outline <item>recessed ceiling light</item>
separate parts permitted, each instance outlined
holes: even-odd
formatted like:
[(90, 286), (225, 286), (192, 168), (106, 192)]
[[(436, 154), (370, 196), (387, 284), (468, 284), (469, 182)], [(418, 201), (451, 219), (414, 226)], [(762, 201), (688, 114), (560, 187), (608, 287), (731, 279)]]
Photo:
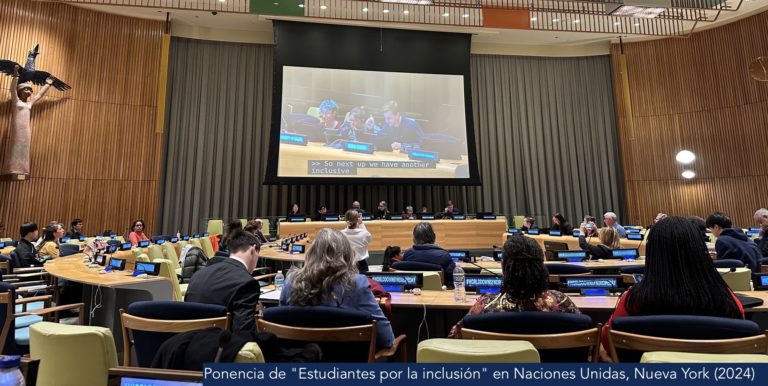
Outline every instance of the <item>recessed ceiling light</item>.
[(447, 13), (444, 13), (443, 12), (442, 17), (447, 17), (451, 14)]
[(687, 179), (691, 179), (695, 177), (696, 175), (696, 173), (694, 171), (690, 170), (684, 170), (681, 175), (685, 178)]
[(409, 14), (409, 10), (404, 10), (403, 13), (404, 14), (406, 15)]
[(614, 26), (618, 26), (622, 24), (621, 23), (617, 21), (618, 22), (614, 22)]
[(560, 19), (556, 18), (554, 19), (552, 19), (553, 24), (554, 23), (556, 23), (560, 22)]
[[(277, 5), (276, 6), (280, 4), (278, 2), (274, 2), (273, 5)], [(221, 0), (220, 0), (220, 1), (224, 2)]]
[(576, 19), (577, 20), (573, 20), (572, 23), (576, 24), (580, 23), (580, 20)]
[(320, 8), (322, 10), (326, 10), (328, 7), (325, 5), (321, 5)]
[(367, 8), (368, 7), (362, 9), (363, 12), (367, 12), (370, 10)]
[(538, 19), (535, 17), (531, 17), (530, 21), (531, 19), (531, 21), (535, 21)]
[(304, 4), (298, 4), (298, 7), (303, 8), (304, 8)]
[(469, 18), (470, 15), (468, 14), (463, 14), (462, 17), (465, 18)]
[(382, 12), (386, 14), (390, 12), (388, 9), (384, 9)]
[(640, 25), (640, 23), (638, 22), (636, 22), (632, 25), (635, 27), (639, 27)]
[(689, 164), (695, 161), (696, 157), (694, 153), (688, 150), (683, 150), (678, 153), (677, 154), (675, 158), (676, 158), (677, 162), (684, 164)]

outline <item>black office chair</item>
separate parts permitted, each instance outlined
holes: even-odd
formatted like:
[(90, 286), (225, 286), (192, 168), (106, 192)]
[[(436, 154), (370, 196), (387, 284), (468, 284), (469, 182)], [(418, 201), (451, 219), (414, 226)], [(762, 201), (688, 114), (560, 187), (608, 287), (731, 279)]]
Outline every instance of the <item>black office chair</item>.
[(745, 263), (739, 260), (733, 259), (723, 259), (721, 260), (714, 260), (713, 262), (716, 268), (743, 268), (745, 267)]
[(644, 274), (645, 272), (645, 266), (643, 265), (633, 265), (631, 266), (624, 266), (619, 268), (620, 273), (623, 274)]
[(64, 243), (59, 245), (60, 255), (61, 256), (63, 257), (75, 254), (80, 252), (80, 247), (79, 245), (71, 244)]
[(527, 340), (533, 344), (539, 352), (542, 362), (584, 362), (590, 359), (596, 361), (599, 350), (599, 343), (600, 325), (596, 325), (589, 316), (582, 314), (530, 311), (532, 312), (496, 312), (464, 316), (461, 335), (465, 339), (504, 339)]
[[(685, 315), (653, 315), (647, 316), (619, 317), (614, 319), (611, 326), (607, 327), (608, 346), (609, 352), (615, 361), (628, 362), (638, 362), (644, 351), (674, 351), (708, 353), (765, 353), (768, 338), (754, 321), (720, 317)], [(725, 340), (736, 340), (731, 342)]]
[(111, 246), (119, 246), (123, 243), (119, 240), (114, 239), (110, 239), (106, 241), (107, 244)]
[(590, 273), (589, 268), (581, 265), (562, 263), (555, 264), (544, 264), (550, 275), (575, 275), (586, 274)]
[(764, 257), (760, 259), (759, 262), (760, 265), (768, 265), (768, 257)]

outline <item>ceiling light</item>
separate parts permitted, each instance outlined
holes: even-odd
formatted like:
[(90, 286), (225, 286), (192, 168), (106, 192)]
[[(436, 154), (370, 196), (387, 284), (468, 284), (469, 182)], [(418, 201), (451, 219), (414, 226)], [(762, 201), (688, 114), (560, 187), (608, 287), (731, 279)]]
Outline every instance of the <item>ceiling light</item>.
[(531, 19), (530, 20), (535, 22), (537, 19), (536, 17), (531, 17)]
[(368, 7), (362, 9), (363, 12), (367, 12), (370, 10), (367, 8)]
[(636, 22), (632, 25), (635, 27), (639, 27), (640, 25), (640, 23), (638, 22)]
[(328, 7), (325, 5), (321, 5), (320, 8), (322, 10), (326, 10)]
[[(606, 5), (606, 11), (609, 15), (630, 17), (647, 18), (655, 18), (666, 11), (668, 9), (664, 7), (658, 7), (638, 5), (623, 5), (615, 4), (613, 5)], [(615, 6), (616, 8), (611, 9), (611, 6)]]
[(462, 17), (465, 18), (469, 18), (470, 15), (468, 14), (463, 14)]
[(304, 8), (304, 4), (298, 4), (298, 7), (303, 8)]
[(442, 17), (447, 17), (451, 14), (447, 13), (444, 13), (443, 12)]
[(388, 9), (384, 9), (382, 12), (386, 14), (390, 12)]
[(677, 154), (675, 158), (676, 158), (677, 162), (684, 164), (689, 164), (695, 161), (696, 157), (694, 153), (688, 150), (683, 150), (678, 153)]
[[(278, 2), (274, 2), (273, 5), (277, 5), (276, 6), (280, 4)], [(222, 2), (223, 2), (224, 1), (222, 1)], [(221, 1), (221, 0), (220, 0), (220, 1)]]
[(694, 171), (690, 170), (684, 170), (681, 175), (685, 178), (687, 179), (691, 179), (695, 177), (696, 175), (696, 173)]
[(554, 23), (556, 23), (560, 22), (560, 19), (556, 18), (554, 19), (552, 19), (553, 24)]
[(405, 10), (404, 9), (403, 14), (408, 15), (409, 14), (409, 10)]
[(577, 20), (573, 20), (572, 23), (576, 24), (580, 23), (580, 20), (576, 19)]
[(618, 26), (621, 25), (621, 22), (616, 21), (618, 22), (614, 22), (614, 26)]

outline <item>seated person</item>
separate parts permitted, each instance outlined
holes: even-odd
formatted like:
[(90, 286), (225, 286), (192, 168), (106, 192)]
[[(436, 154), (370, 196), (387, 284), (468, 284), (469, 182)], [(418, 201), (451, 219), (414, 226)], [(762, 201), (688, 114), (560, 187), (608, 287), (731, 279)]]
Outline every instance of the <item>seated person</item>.
[(715, 245), (718, 260), (727, 259), (733, 259), (743, 261), (746, 267), (750, 269), (755, 273), (760, 273), (760, 261), (762, 254), (757, 244), (753, 241), (739, 228), (734, 228), (730, 219), (726, 213), (716, 212), (707, 217), (706, 224), (712, 231), (712, 235), (717, 238)]
[(386, 218), (389, 213), (386, 201), (380, 201), (377, 207), (377, 209), (374, 215), (374, 219), (386, 219)]
[(229, 223), (226, 229), (219, 242), (219, 246), (218, 250), (224, 252), (229, 252), (228, 245), (231, 238), (237, 231), (243, 230), (242, 222), (239, 220), (234, 220)]
[(754, 218), (757, 224), (760, 228), (759, 239), (757, 242), (763, 256), (768, 258), (768, 209), (762, 208), (755, 212)]
[[(485, 294), (477, 299), (476, 303), (470, 308), (468, 315), (472, 315), (490, 312), (513, 312), (534, 311), (580, 313), (577, 307), (567, 295), (555, 290), (549, 290), (549, 274), (544, 264), (544, 254), (536, 241), (522, 235), (512, 235), (506, 241), (503, 247), (502, 271), (503, 277), (502, 288), (500, 294)], [(458, 337), (458, 332), (461, 325), (461, 320), (451, 331), (448, 337)]]
[(443, 212), (443, 217), (451, 218), (453, 215), (457, 215), (461, 214), (461, 211), (457, 208), (456, 208), (451, 200), (448, 200)]
[(523, 222), (523, 226), (520, 229), (520, 231), (527, 232), (528, 230), (535, 229), (539, 229), (537, 225), (535, 223), (535, 219), (532, 217), (525, 217)]
[(326, 206), (321, 206), (318, 210), (316, 214), (313, 218), (313, 221), (319, 221), (323, 220), (324, 216), (328, 213)]
[[(591, 215), (585, 215), (582, 223), (580, 226), (580, 233), (586, 237), (593, 237), (597, 236), (598, 227), (596, 225), (596, 218)], [(581, 232), (582, 227), (587, 233)]]
[(21, 237), (17, 243), (15, 251), (19, 259), (16, 263), (20, 265), (20, 267), (29, 267), (41, 264), (36, 247), (34, 245), (34, 241), (38, 239), (39, 231), (38, 227), (35, 223), (29, 222), (21, 224), (20, 231), (20, 235)]
[[(83, 222), (81, 219), (77, 218), (71, 221), (71, 227), (70, 231), (65, 235), (71, 239), (78, 240), (82, 235), (83, 226)], [(106, 235), (104, 236), (108, 236), (110, 235)]]
[(654, 225), (664, 218), (668, 217), (668, 215), (664, 213), (658, 213), (654, 219)]
[(290, 218), (291, 217), (304, 217), (304, 214), (301, 212), (299, 203), (298, 202), (294, 202), (289, 209), (287, 213), (286, 217)]
[(230, 256), (210, 260), (209, 265), (196, 272), (191, 279), (185, 297), (185, 301), (219, 305), (226, 306), (232, 316), (231, 331), (251, 331), (255, 329), (255, 309), (259, 301), (260, 289), (259, 281), (253, 279), (252, 274), (259, 257), (260, 243), (253, 234), (237, 229), (229, 238), (228, 244)]
[(626, 231), (623, 226), (617, 223), (617, 215), (612, 212), (606, 212), (604, 215), (604, 222), (605, 226), (613, 228), (617, 230), (621, 238), (626, 238)]
[(341, 126), (341, 122), (338, 121), (336, 117), (337, 117), (338, 106), (336, 102), (332, 99), (328, 99), (322, 101), (319, 106), (319, 118), (322, 125), (325, 130), (338, 130)]
[(421, 147), (424, 135), (422, 128), (415, 120), (402, 116), (399, 110), (398, 104), (394, 101), (390, 101), (381, 109), (385, 120), (385, 124), (382, 129), (380, 135), (388, 139), (390, 143), (392, 150), (398, 150), (404, 152), (408, 152), (412, 149), (417, 149)]
[(368, 312), (377, 322), (377, 346), (382, 347), (391, 347), (394, 342), (394, 335), (389, 321), (385, 316), (373, 294), (367, 277), (357, 273), (355, 255), (347, 239), (340, 231), (324, 228), (318, 232), (314, 241), (305, 254), (305, 262), (302, 268), (295, 268), (290, 271), (280, 295), (279, 305), (284, 306), (331, 307)]
[[(690, 222), (698, 229), (702, 239), (706, 242), (708, 242), (707, 227), (706, 222), (703, 218), (696, 216), (691, 216), (686, 219)], [(646, 232), (646, 240), (648, 237), (648, 233), (650, 233), (650, 230)]]
[(568, 235), (572, 234), (573, 228), (561, 213), (556, 213), (552, 218), (552, 224), (550, 227), (550, 231), (552, 230), (561, 231), (563, 235)]
[(132, 246), (137, 246), (140, 241), (145, 241), (149, 239), (144, 232), (145, 228), (145, 222), (142, 220), (135, 220), (130, 227), (131, 231), (129, 234), (128, 239)]
[(453, 287), (453, 272), (455, 265), (448, 251), (435, 244), (436, 237), (432, 225), (428, 222), (421, 221), (415, 226), (413, 232), (413, 247), (405, 252), (402, 260), (434, 264), (442, 267), (444, 275), (444, 284), (449, 287)]
[(411, 207), (410, 204), (408, 207), (407, 205), (403, 214), (403, 218), (407, 220), (411, 220), (416, 219), (416, 217), (414, 213), (414, 209), (412, 205)]
[(46, 258), (55, 259), (60, 257), (59, 240), (65, 235), (65, 230), (59, 222), (54, 224), (50, 224), (43, 229), (43, 239), (38, 248), (38, 254), (41, 259)]
[[(700, 237), (700, 232), (695, 225), (685, 218), (672, 216), (661, 220), (655, 225), (647, 240), (645, 266), (645, 278), (624, 292), (606, 326), (610, 326), (614, 318), (624, 316), (663, 315), (700, 315), (744, 319), (745, 315), (742, 305), (717, 271), (708, 255), (707, 247)], [(603, 345), (606, 341), (606, 330), (603, 328)]]
[(358, 134), (362, 133), (371, 134), (376, 134), (381, 131), (380, 127), (376, 126), (373, 118), (362, 105), (351, 109), (347, 119), (341, 126), (338, 133), (343, 136), (345, 140), (358, 141)]
[(359, 201), (353, 201), (352, 206), (350, 209), (358, 212), (362, 214), (368, 213), (363, 209), (360, 204)]
[(600, 259), (608, 259), (612, 257), (612, 250), (621, 248), (620, 239), (616, 230), (610, 227), (599, 228), (598, 235), (600, 245), (593, 245), (587, 242), (586, 238), (582, 235), (587, 232), (587, 228), (582, 228), (579, 238), (579, 247), (583, 250), (587, 251), (591, 258)]
[(403, 252), (399, 246), (388, 246), (384, 252), (383, 260), (382, 273), (388, 271), (391, 264), (397, 262), (402, 261), (403, 256)]
[(244, 230), (249, 232), (255, 235), (261, 244), (269, 243), (269, 241), (263, 233), (262, 231), (264, 224), (262, 219), (253, 219), (255, 220), (250, 220)]

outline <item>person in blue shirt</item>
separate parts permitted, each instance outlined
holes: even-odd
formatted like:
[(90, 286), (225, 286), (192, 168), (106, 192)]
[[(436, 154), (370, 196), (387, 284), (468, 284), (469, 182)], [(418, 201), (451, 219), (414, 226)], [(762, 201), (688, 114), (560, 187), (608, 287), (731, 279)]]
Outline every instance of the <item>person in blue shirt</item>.
[(617, 223), (617, 215), (613, 212), (606, 212), (604, 215), (604, 224), (608, 227), (612, 227), (618, 231), (620, 238), (626, 238), (627, 234), (625, 228), (621, 225)]
[(383, 107), (382, 112), (384, 117), (385, 123), (380, 134), (386, 137), (390, 143), (393, 150), (408, 151), (412, 149), (420, 148), (423, 140), (424, 134), (420, 125), (414, 120), (401, 115), (398, 104), (394, 101), (390, 101)]
[(355, 255), (347, 238), (337, 230), (326, 228), (320, 230), (305, 255), (305, 262), (302, 268), (295, 268), (290, 271), (280, 295), (279, 305), (283, 306), (330, 307), (368, 312), (377, 323), (377, 347), (392, 347), (395, 339), (390, 322), (384, 314), (373, 294), (367, 277), (358, 273), (356, 266)]
[(715, 245), (718, 260), (729, 259), (733, 259), (743, 261), (746, 267), (750, 269), (755, 273), (760, 272), (760, 267), (759, 260), (763, 256), (757, 244), (753, 241), (739, 228), (732, 227), (732, 222), (727, 214), (719, 212), (715, 212), (706, 219), (706, 224), (711, 230), (713, 236), (717, 238)]

